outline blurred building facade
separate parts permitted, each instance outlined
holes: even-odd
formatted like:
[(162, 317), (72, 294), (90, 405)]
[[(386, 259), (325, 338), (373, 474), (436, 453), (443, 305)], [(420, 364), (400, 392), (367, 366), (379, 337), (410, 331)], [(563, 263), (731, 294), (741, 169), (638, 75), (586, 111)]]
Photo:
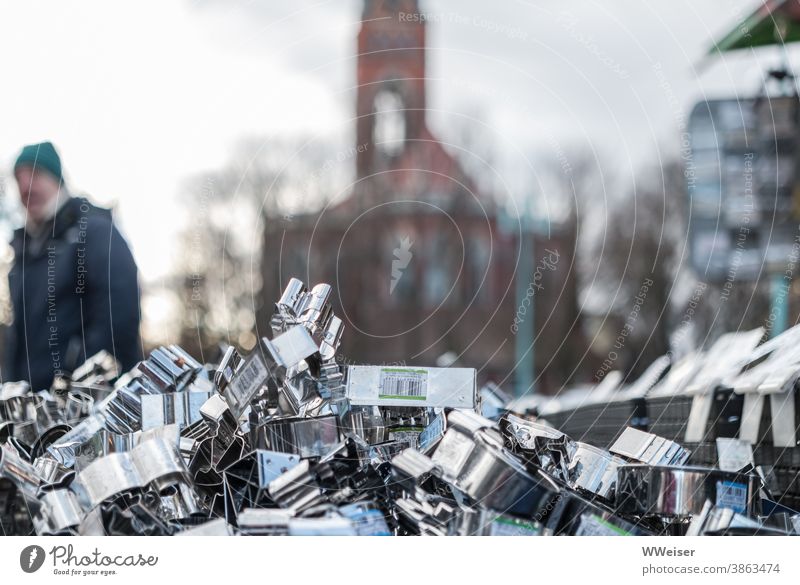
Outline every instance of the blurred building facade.
[[(492, 379), (510, 387), (513, 380), (515, 328), (530, 326), (530, 310), (515, 297), (515, 277), (531, 283), (527, 302), (535, 304), (536, 333), (536, 369), (541, 390), (556, 391), (573, 372), (579, 332), (574, 266), (575, 234), (571, 226), (536, 237), (532, 266), (521, 268), (519, 222), (505, 220), (494, 194), (481, 192), (464, 167), (432, 133), (426, 121), (426, 24), (416, 0), (365, 1), (357, 44), (355, 181), (346, 199), (313, 213), (265, 222), (262, 268), (264, 314), (259, 317), (259, 336), (267, 332), (268, 313), (290, 277), (295, 276), (308, 283), (327, 282), (334, 287), (334, 307), (347, 326), (340, 355), (348, 363), (397, 363), (433, 365), (444, 352), (455, 352), (458, 364), (478, 368), (481, 380)], [(535, 267), (542, 257), (558, 257), (558, 261), (534, 274)]]

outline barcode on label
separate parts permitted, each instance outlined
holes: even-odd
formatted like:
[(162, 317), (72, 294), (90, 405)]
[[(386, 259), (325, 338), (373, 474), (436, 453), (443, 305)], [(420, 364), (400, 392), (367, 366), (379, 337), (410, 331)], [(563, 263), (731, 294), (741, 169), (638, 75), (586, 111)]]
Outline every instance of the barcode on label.
[(230, 385), (230, 389), (237, 404), (241, 406), (249, 401), (264, 381), (267, 373), (266, 368), (263, 364), (258, 356), (254, 356), (250, 361), (244, 364), (236, 374)]
[(427, 393), (427, 370), (422, 370), (391, 368), (383, 368), (381, 372), (379, 386), (379, 398), (386, 399), (421, 400), (425, 400)]
[(747, 488), (745, 484), (726, 481), (716, 481), (716, 504), (718, 507), (727, 508), (739, 513), (745, 513), (747, 509)]

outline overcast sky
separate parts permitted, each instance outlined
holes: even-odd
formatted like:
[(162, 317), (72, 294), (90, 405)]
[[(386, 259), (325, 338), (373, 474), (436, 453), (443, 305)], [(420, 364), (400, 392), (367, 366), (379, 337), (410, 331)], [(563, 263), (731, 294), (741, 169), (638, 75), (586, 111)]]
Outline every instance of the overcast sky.
[[(0, 11), (0, 53), (3, 57), (4, 98), (0, 112), (0, 170), (9, 198), (18, 195), (9, 179), (11, 162), (22, 144), (50, 138), (59, 147), (70, 182), (102, 204), (114, 205), (146, 281), (158, 281), (175, 262), (177, 230), (181, 222), (178, 196), (183, 179), (224, 164), (240, 137), (319, 134), (346, 146), (352, 135), (355, 36), (361, 9), (360, 1), (223, 0), (129, 2), (37, 0), (2, 4)], [(675, 151), (682, 117), (699, 97), (755, 93), (763, 67), (779, 61), (772, 49), (715, 59), (702, 73), (695, 68), (712, 41), (753, 9), (758, 0), (582, 1), (543, 1), (427, 0), (420, 6), (429, 19), (428, 90), (431, 126), (445, 136), (454, 116), (478, 114), (493, 140), (492, 148), (512, 185), (524, 184), (527, 173), (523, 156), (560, 145), (591, 144), (609, 155), (608, 163), (627, 173), (667, 150)]]

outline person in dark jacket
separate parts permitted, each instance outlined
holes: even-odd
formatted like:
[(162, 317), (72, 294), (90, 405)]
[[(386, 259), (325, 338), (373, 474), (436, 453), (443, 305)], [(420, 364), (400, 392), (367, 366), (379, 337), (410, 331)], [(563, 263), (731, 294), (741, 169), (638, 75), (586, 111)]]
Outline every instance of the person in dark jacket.
[(13, 311), (13, 323), (8, 327), (2, 377), (3, 381), (27, 380), (34, 391), (49, 388), (56, 375), (65, 375), (100, 350), (106, 350), (115, 356), (125, 372), (141, 360), (139, 294), (137, 267), (129, 248), (113, 223), (111, 212), (93, 205), (84, 198), (71, 196), (64, 181), (60, 158), (50, 141), (24, 147), (14, 165), (14, 171), (26, 217), (25, 226), (15, 231), (11, 244), (16, 255), (8, 278)]

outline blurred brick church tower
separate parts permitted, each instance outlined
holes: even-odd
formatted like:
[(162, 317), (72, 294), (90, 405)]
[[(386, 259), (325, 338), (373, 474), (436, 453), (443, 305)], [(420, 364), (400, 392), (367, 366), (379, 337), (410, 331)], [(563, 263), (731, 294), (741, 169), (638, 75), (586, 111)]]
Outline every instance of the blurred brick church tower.
[[(334, 286), (334, 307), (346, 326), (341, 354), (346, 363), (397, 363), (433, 365), (444, 352), (455, 352), (457, 364), (478, 368), (480, 380), (492, 379), (511, 389), (514, 366), (515, 271), (520, 258), (518, 224), (503, 230), (500, 207), (492, 195), (480, 192), (474, 182), (426, 124), (426, 24), (416, 0), (366, 0), (358, 39), (356, 117), (356, 181), (344, 202), (288, 220), (272, 219), (265, 223), (262, 299), (268, 311), (291, 275), (309, 283), (326, 282)], [(571, 273), (575, 234), (570, 232), (536, 237), (536, 250), (558, 250), (558, 267), (544, 272), (536, 298), (536, 359), (540, 390), (556, 391), (575, 362), (573, 332), (578, 330), (575, 278)], [(258, 330), (267, 332), (265, 314)], [(528, 283), (533, 275), (521, 274)]]

